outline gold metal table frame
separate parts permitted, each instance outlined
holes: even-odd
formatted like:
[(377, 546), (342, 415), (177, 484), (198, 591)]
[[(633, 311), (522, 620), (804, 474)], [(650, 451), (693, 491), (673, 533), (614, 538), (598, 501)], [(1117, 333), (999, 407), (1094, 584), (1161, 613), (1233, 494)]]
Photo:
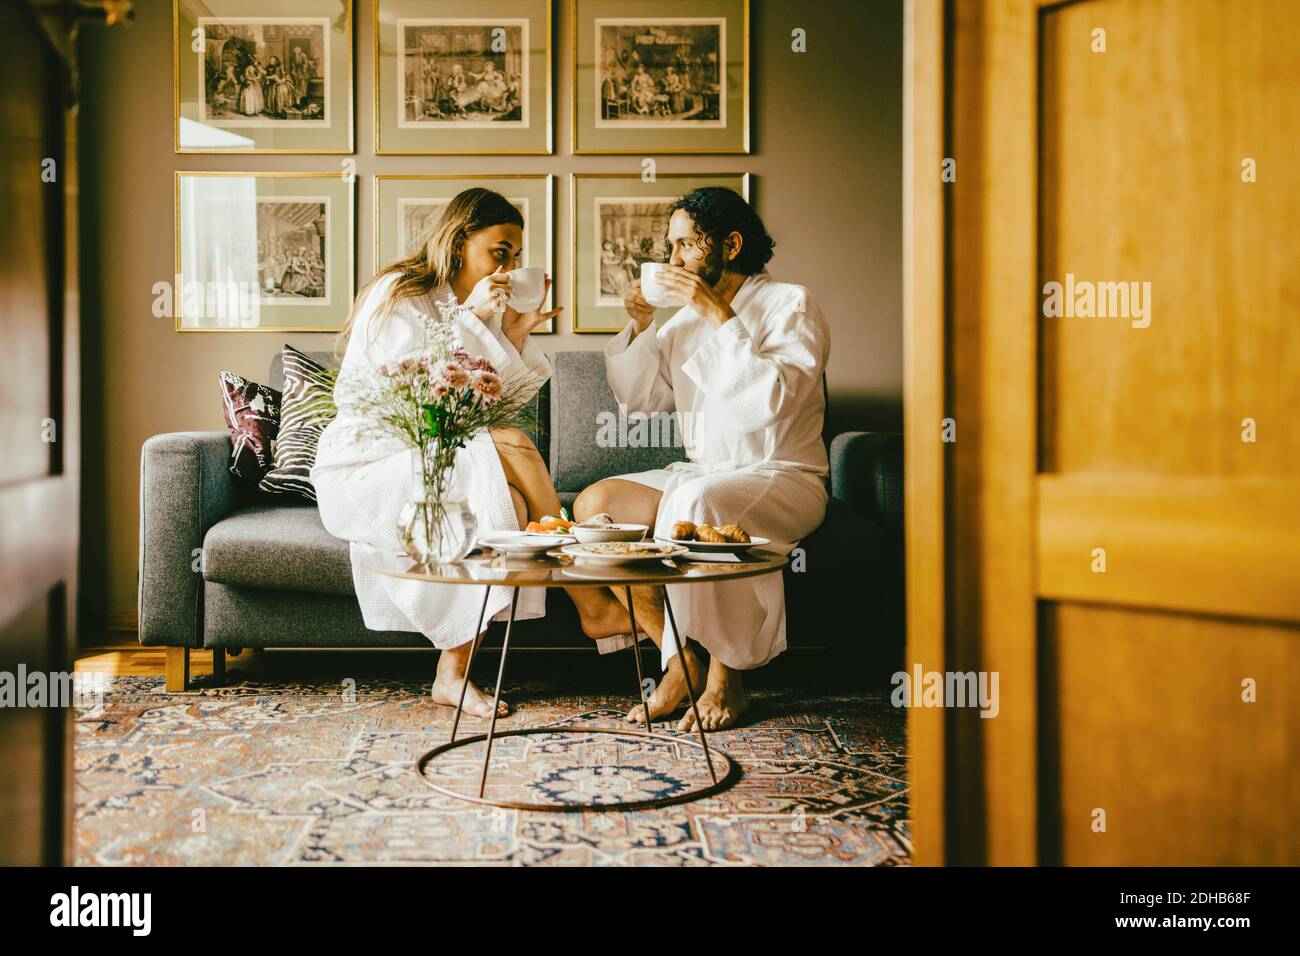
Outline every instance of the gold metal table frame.
[[(716, 582), (777, 572), (787, 563), (784, 555), (755, 549), (746, 562), (728, 563), (666, 561), (640, 565), (576, 566), (570, 557), (521, 558), (503, 556), (428, 566), (411, 564), (406, 569), (367, 567), (374, 572), (438, 583), (484, 586), (484, 597), (448, 742), (421, 754), (415, 761), (416, 775), (435, 791), (468, 802), (502, 808), (549, 812), (628, 811), (663, 807), (713, 795), (735, 784), (743, 774), (739, 764), (723, 752), (710, 747), (699, 715), (696, 695), (688, 668), (682, 667), (689, 705), (693, 713), (699, 742), (655, 732), (644, 687), (640, 653), (640, 639), (631, 592), (631, 586)], [(499, 702), (520, 587), (620, 587), (624, 588), (632, 631), (637, 690), (644, 710), (645, 730), (602, 727), (560, 727), (548, 725), (497, 732)], [(696, 748), (703, 753), (712, 783), (669, 796), (624, 802), (548, 803), (489, 799), (485, 794), (493, 744), (497, 738), (559, 733), (606, 734)], [(512, 588), (510, 612), (503, 640), (488, 732), (456, 740), (471, 671), (493, 585)], [(477, 795), (466, 794), (431, 781), (424, 769), (441, 754), (482, 741), (486, 742)], [(663, 589), (666, 616), (680, 642), (687, 640), (678, 630), (667, 588)]]

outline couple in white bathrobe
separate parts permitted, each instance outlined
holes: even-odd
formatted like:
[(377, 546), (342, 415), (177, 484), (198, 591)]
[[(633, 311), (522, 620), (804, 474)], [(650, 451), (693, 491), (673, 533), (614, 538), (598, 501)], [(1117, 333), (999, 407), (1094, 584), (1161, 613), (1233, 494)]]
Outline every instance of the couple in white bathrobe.
[[(734, 191), (707, 187), (682, 196), (672, 207), (661, 284), (685, 305), (656, 330), (653, 307), (633, 287), (624, 298), (630, 322), (605, 348), (609, 382), (617, 400), (631, 412), (677, 411), (689, 460), (662, 469), (606, 479), (583, 491), (575, 504), (575, 518), (606, 511), (617, 520), (643, 522), (667, 537), (675, 521), (739, 525), (786, 554), (822, 522), (827, 500), (828, 463), (822, 437), (824, 406), (822, 376), (829, 352), (829, 329), (806, 288), (772, 279), (766, 268), (773, 244), (754, 210)], [(505, 378), (539, 388), (549, 375), (549, 363), (529, 331), (560, 312), (518, 314), (507, 306), (508, 272), (522, 250), (522, 224), (513, 208), (488, 190), (469, 190), (455, 198), (424, 249), (381, 274), (362, 294), (346, 329), (337, 420), (326, 429), (312, 473), (323, 521), (329, 532), (350, 541), (356, 589), (367, 628), (418, 631), (443, 650), (432, 699), (455, 705), (483, 600), (472, 589), (404, 580), (361, 570), (363, 566), (397, 562), (392, 545), (397, 512), (416, 489), (413, 453), (393, 440), (376, 437), (350, 411), (342, 386), (349, 368), (419, 353), (420, 313), (443, 301), (468, 352), (489, 358)], [(689, 666), (705, 730), (731, 726), (747, 708), (739, 673), (770, 661), (785, 648), (784, 592), (780, 574), (706, 585), (669, 586), (675, 620), (686, 642), (665, 623), (660, 589), (633, 588), (637, 625), (662, 647), (664, 674), (648, 701), (651, 719), (663, 719), (685, 705), (682, 666)], [(468, 498), (482, 528), (514, 529), (559, 507), (541, 458), (520, 432), (481, 434), (462, 451), (452, 481)], [(621, 590), (571, 589), (586, 634), (599, 640), (630, 631)], [(544, 615), (544, 591), (521, 588), (516, 618)], [(489, 592), (486, 621), (508, 615), (509, 591), (496, 587)], [(466, 702), (466, 712), (490, 716), (491, 702), (474, 687)], [(679, 727), (693, 728), (695, 714), (687, 708)], [(638, 704), (627, 719), (640, 722), (645, 710)], [(691, 641), (709, 651), (708, 669)]]

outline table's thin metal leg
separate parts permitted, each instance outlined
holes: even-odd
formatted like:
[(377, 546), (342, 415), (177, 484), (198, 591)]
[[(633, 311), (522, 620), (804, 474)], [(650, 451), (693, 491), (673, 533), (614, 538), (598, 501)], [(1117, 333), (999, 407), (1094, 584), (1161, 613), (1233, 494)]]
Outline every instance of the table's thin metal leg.
[(463, 679), (456, 712), (451, 732), (450, 743), (455, 741), (459, 722), (463, 713), (463, 704), (470, 678), (470, 671), (477, 651), (491, 589), (491, 584), (485, 587), (485, 593), (479, 619), (472, 639), (473, 643)]
[(632, 650), (636, 668), (638, 694), (641, 698), (647, 731), (653, 733), (653, 728), (648, 704), (648, 700), (645, 690), (639, 650), (639, 638), (633, 605), (633, 598), (630, 585), (625, 590), (633, 640)]
[(498, 713), (499, 703), (510, 636), (515, 617), (519, 591), (517, 586), (512, 589), (512, 597), (509, 617), (502, 647), (496, 686), (494, 692), (491, 720), (487, 737), (478, 797), (483, 797)]
[(690, 703), (701, 744), (712, 780), (716, 784), (718, 780), (698, 710), (689, 672), (684, 655), (686, 638), (681, 634), (676, 625), (667, 591), (666, 585), (664, 591), (664, 603), (667, 614), (678, 644), (678, 654)]

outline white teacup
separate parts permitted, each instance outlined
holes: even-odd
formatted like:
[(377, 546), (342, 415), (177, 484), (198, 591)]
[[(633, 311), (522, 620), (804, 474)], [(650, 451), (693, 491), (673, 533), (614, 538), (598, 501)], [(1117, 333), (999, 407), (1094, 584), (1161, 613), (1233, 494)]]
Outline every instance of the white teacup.
[(508, 273), (511, 289), (509, 300), (510, 307), (518, 312), (524, 313), (532, 311), (540, 307), (545, 299), (546, 290), (544, 269), (540, 267), (527, 267), (514, 270)]
[(658, 279), (658, 273), (665, 267), (665, 263), (647, 262), (641, 265), (640, 276), (640, 282), (642, 295), (648, 303), (658, 308), (685, 306), (685, 302), (669, 292), (661, 285)]

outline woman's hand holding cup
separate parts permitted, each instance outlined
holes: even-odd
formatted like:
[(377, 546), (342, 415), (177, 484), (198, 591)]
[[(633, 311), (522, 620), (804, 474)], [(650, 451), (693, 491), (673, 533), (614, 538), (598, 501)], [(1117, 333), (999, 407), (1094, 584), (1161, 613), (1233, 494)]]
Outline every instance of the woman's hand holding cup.
[(563, 306), (544, 312), (540, 311), (540, 304), (544, 302), (552, 284), (550, 276), (545, 276), (542, 290), (537, 306), (526, 311), (517, 311), (507, 303), (502, 313), (502, 331), (513, 346), (522, 354), (529, 334), (540, 325), (559, 315), (563, 310)]
[(486, 276), (477, 283), (464, 303), (477, 317), (486, 322), (505, 309), (511, 292), (509, 276), (503, 266), (499, 266), (496, 272)]

